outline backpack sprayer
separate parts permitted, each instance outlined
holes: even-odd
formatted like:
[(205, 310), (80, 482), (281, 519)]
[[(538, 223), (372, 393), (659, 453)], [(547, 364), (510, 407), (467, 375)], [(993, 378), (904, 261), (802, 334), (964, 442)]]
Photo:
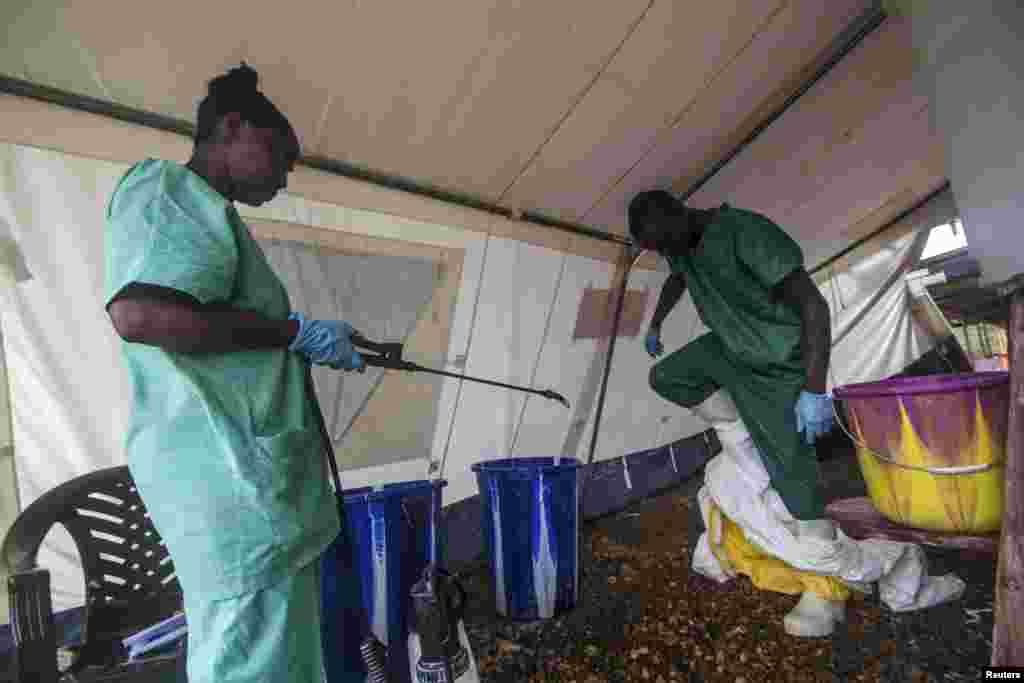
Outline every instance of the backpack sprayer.
[[(440, 568), (437, 531), (440, 520), (440, 487), (432, 487), (430, 556), (428, 565), (411, 591), (414, 629), (410, 634), (410, 674), (416, 683), (474, 683), (479, 680), (475, 662), (469, 650), (469, 643), (462, 620), (466, 602), (466, 591), (449, 573)], [(425, 372), (533, 394), (557, 401), (569, 408), (568, 399), (553, 390), (539, 390), (425, 367), (403, 359), (403, 343), (372, 342), (355, 333), (351, 338), (354, 347), (373, 353), (359, 352), (367, 366), (410, 372)], [(362, 642), (359, 648), (368, 673), (368, 683), (388, 683), (386, 647), (373, 633), (366, 615), (361, 613)], [(306, 366), (307, 391), (316, 408), (315, 415), (327, 449), (328, 460), (335, 489), (339, 515), (344, 531), (345, 514), (340, 477), (331, 439), (316, 395), (310, 365)]]
[(479, 683), (479, 674), (463, 621), (467, 598), (465, 590), (456, 579), (440, 567), (438, 532), (441, 495), (439, 486), (432, 486), (430, 558), (421, 578), (411, 589), (412, 609), (411, 629), (408, 638), (409, 672), (412, 683)]
[[(440, 487), (432, 486), (429, 562), (420, 579), (411, 590), (413, 626), (409, 636), (410, 675), (414, 683), (478, 683), (479, 676), (463, 622), (463, 616), (467, 600), (465, 591), (455, 578), (439, 567), (438, 532), (440, 520)], [(425, 367), (402, 359), (403, 344), (372, 342), (355, 333), (350, 339), (355, 347), (372, 353), (359, 352), (367, 366), (411, 372), (425, 372), (537, 395), (557, 401), (570, 408), (569, 400), (551, 389), (539, 390)], [(607, 356), (590, 457), (592, 463), (600, 416), (629, 272), (644, 250), (630, 244), (627, 253), (628, 262), (617, 304), (610, 345)], [(382, 665), (384, 658), (380, 653), (383, 647), (371, 632), (362, 649), (369, 668), (377, 655)], [(371, 667), (370, 683), (386, 683), (386, 675), (380, 665), (380, 678), (375, 678)], [(337, 486), (340, 492), (335, 463), (333, 469)]]
[[(440, 487), (432, 486), (429, 562), (420, 579), (411, 590), (412, 616), (408, 647), (410, 664), (410, 676), (414, 683), (478, 683), (479, 675), (463, 621), (467, 598), (465, 590), (457, 580), (440, 566), (438, 530), (440, 526), (441, 496)], [(402, 359), (403, 343), (373, 343), (357, 334), (352, 337), (353, 346), (373, 353), (360, 352), (367, 365), (394, 370), (431, 373), (533, 394), (558, 401), (569, 408), (568, 399), (552, 390), (538, 390), (424, 367)]]

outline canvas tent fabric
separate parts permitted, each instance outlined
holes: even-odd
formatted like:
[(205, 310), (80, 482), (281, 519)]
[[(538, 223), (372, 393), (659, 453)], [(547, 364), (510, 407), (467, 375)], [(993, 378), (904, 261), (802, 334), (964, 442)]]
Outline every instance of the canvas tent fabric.
[(923, 355), (936, 346), (936, 340), (923, 325), (915, 321), (912, 311), (912, 295), (905, 278), (914, 268), (927, 241), (930, 228), (955, 218), (958, 209), (949, 191), (941, 193), (892, 229), (891, 233), (851, 253), (826, 270), (819, 287), (830, 307), (833, 343), (828, 382), (829, 389), (851, 383), (878, 380), (900, 372), (913, 360)]
[[(188, 0), (165, 7), (122, 7), (116, 27), (82, 6), (45, 0), (30, 3), (5, 3), (0, 15), (10, 29), (0, 52), (0, 73), (188, 121), (192, 119), (206, 79), (243, 59), (259, 71), (264, 89), (291, 120), (305, 146), (316, 155), (384, 173), (395, 173), (428, 185), (625, 233), (622, 214), (632, 192), (699, 176), (708, 161), (721, 157), (754, 112), (821, 58), (853, 22), (879, 11), (873, 0), (766, 0), (692, 4), (660, 0), (623, 0), (595, 13), (585, 0), (500, 2), (460, 0), (435, 9), (393, 1), (329, 4), (303, 0), (255, 14), (241, 0), (223, 0), (215, 6)], [(229, 24), (235, 28), (229, 38), (218, 27)], [(902, 68), (886, 82), (903, 80)], [(200, 11), (208, 21), (191, 20)], [(374, 69), (364, 68), (370, 54)]]
[[(75, 164), (49, 157), (50, 164), (36, 164), (34, 191), (22, 185), (7, 204), (17, 223), (17, 241), (23, 246), (37, 276), (20, 290), (4, 333), (8, 356), (15, 366), (11, 374), (13, 393), (30, 401), (33, 411), (16, 411), (16, 437), (27, 453), (36, 452), (43, 456), (19, 463), (21, 499), (31, 501), (74, 473), (80, 474), (109, 465), (122, 464), (127, 390), (116, 338), (103, 313), (102, 298), (97, 299), (97, 265), (102, 269), (103, 258), (83, 260), (98, 234), (102, 239), (103, 213), (83, 221), (81, 217), (100, 196), (88, 196), (89, 187), (75, 182)], [(292, 307), (328, 318), (376, 322), (366, 332), (398, 333), (397, 340), (402, 341), (432, 295), (434, 276), (432, 264), (395, 257), (313, 253), (307, 246), (276, 242), (267, 249), (274, 260), (294, 263), (287, 271), (291, 279), (304, 278), (308, 286), (293, 286), (290, 292)], [(342, 389), (342, 373), (318, 373), (320, 399), (332, 407), (333, 424), (343, 431), (373, 388), (373, 375), (359, 376), (363, 383)], [(76, 565), (73, 552), (62, 538), (55, 557), (43, 556), (41, 562), (70, 570)], [(375, 296), (341, 299), (331, 296), (339, 290), (354, 291), (350, 279), (360, 277), (375, 290)], [(48, 232), (38, 228), (48, 223), (59, 227), (44, 243), (33, 239)], [(55, 596), (60, 604), (67, 584), (55, 579)], [(45, 201), (46, 195), (63, 197), (63, 204)], [(388, 279), (372, 277), (372, 272), (391, 274)], [(111, 350), (118, 358), (116, 365), (109, 364)], [(332, 280), (339, 275), (349, 279), (341, 282)], [(110, 175), (96, 181), (110, 182)]]
[(900, 372), (906, 367), (905, 358), (918, 358), (934, 346), (934, 339), (913, 317), (911, 310), (911, 295), (904, 277), (922, 250), (927, 237), (926, 230), (906, 235), (877, 253), (830, 279), (821, 288), (831, 310), (833, 343), (828, 380), (829, 390), (850, 383), (878, 380)]
[[(259, 240), (271, 266), (281, 279), (291, 298), (293, 310), (301, 311), (310, 319), (344, 319), (368, 340), (405, 342), (431, 302), (435, 283), (434, 264), (425, 260), (394, 256), (347, 254), (282, 240)], [(345, 373), (314, 365), (313, 374), (317, 393), (332, 442), (340, 445), (356, 417), (365, 407), (370, 396), (380, 385), (385, 370), (371, 366), (363, 373)], [(375, 461), (395, 462), (420, 455), (413, 452), (385, 452), (378, 450), (372, 454), (350, 452), (339, 463), (343, 470), (366, 465)], [(386, 302), (384, 306), (371, 304), (374, 300)], [(425, 435), (432, 437), (432, 430)]]
[[(0, 145), (0, 210), (21, 247), (34, 279), (16, 286), (2, 321), (13, 407), (19, 492), (22, 508), (62, 482), (95, 469), (123, 463), (122, 438), (128, 410), (128, 390), (115, 336), (102, 308), (103, 220), (106, 201), (126, 166), (29, 147)], [(476, 237), (462, 242), (465, 258), (452, 328), (441, 356), (419, 357), (414, 347), (406, 355), (416, 362), (514, 383), (542, 382), (568, 393), (595, 353), (595, 342), (570, 340), (575, 310), (584, 286), (608, 284), (609, 264), (515, 241)], [(448, 504), (476, 493), (469, 465), (479, 460), (505, 456), (515, 440), (515, 453), (549, 453), (560, 447), (569, 417), (557, 404), (487, 387), (443, 380), (433, 396), (433, 412), (424, 426), (423, 410), (410, 430), (418, 432), (418, 458), (388, 448), (389, 424), (368, 426), (380, 439), (346, 460), (344, 439), (338, 448), (341, 461), (350, 463), (343, 482), (347, 487), (425, 477), (428, 458), (447, 454)], [(424, 305), (438, 278), (434, 265), (408, 258), (355, 256), (286, 246), (282, 241), (267, 241), (269, 257), (288, 284), (296, 308), (305, 294), (313, 311), (347, 316), (367, 334), (398, 340), (410, 329), (446, 315), (443, 304)], [(652, 446), (655, 422), (632, 419), (633, 408), (651, 412), (642, 350), (619, 354), (621, 364), (612, 378), (611, 394), (632, 394), (609, 403), (607, 435), (598, 457), (614, 457), (635, 443)], [(370, 391), (382, 392), (386, 379), (396, 380), (389, 401), (419, 406), (424, 395), (406, 392), (418, 380), (408, 376), (375, 378), (369, 373), (361, 378), (331, 376), (317, 388), (332, 417), (332, 431), (342, 436)], [(70, 536), (58, 527), (45, 542), (39, 561), (52, 572), (55, 604), (59, 609), (81, 604), (82, 579)], [(298, 224), (333, 223), (335, 208), (285, 197), (261, 213), (249, 211), (246, 219), (286, 216)], [(671, 429), (660, 430), (665, 439), (702, 431), (699, 424), (683, 415)], [(450, 228), (424, 225), (421, 232), (441, 243)], [(656, 287), (659, 273), (638, 274), (641, 286)], [(336, 282), (315, 279), (329, 273), (340, 277)], [(388, 294), (386, 282), (402, 291)], [(564, 260), (566, 277), (557, 278)]]
[[(586, 378), (604, 364), (602, 340), (572, 338), (579, 305), (585, 290), (613, 286), (613, 263), (503, 237), (285, 194), (259, 210), (239, 207), (245, 221), (261, 230), (270, 258), (294, 297), (310, 296), (309, 305), (318, 311), (339, 310), (372, 335), (397, 339), (411, 327), (406, 357), (424, 365), (515, 384), (556, 389), (573, 403), (570, 411), (542, 398), (451, 379), (426, 378), (388, 372), (373, 378), (331, 377), (317, 384), (337, 437), (351, 431), (335, 445), (346, 468), (342, 484), (350, 487), (425, 478), (431, 462), (443, 464), (446, 506), (476, 494), (472, 463), (503, 457), (552, 455), (571, 443), (570, 453), (586, 460), (594, 423), (595, 397), (584, 394)], [(126, 383), (112, 330), (102, 309), (103, 217), (107, 198), (127, 165), (27, 146), (0, 144), (0, 215), (9, 223), (34, 279), (17, 285), (2, 321), (11, 389), (18, 484), (22, 508), (53, 487), (84, 472), (124, 462), (120, 444), (128, 408)], [(637, 340), (619, 340), (612, 364), (595, 460), (611, 460), (703, 432), (707, 426), (691, 414), (659, 398), (648, 387), (651, 360)], [(51, 570), (57, 609), (81, 604), (81, 576), (69, 536), (57, 529), (45, 543), (39, 562)], [(683, 345), (705, 329), (687, 297), (666, 320), (662, 334), (667, 345)], [(668, 273), (662, 270), (636, 269), (628, 276), (631, 290), (658, 292)], [(917, 337), (915, 343), (893, 346), (894, 363), (909, 364), (928, 344)], [(378, 237), (394, 253), (414, 254), (377, 261), (366, 258), (365, 243)], [(393, 279), (402, 289), (374, 299), (374, 292)], [(396, 442), (391, 418), (400, 421), (404, 440)], [(333, 284), (304, 279), (331, 272)], [(391, 417), (381, 421), (380, 404), (395, 407)], [(444, 288), (452, 298), (424, 301)], [(357, 249), (323, 247), (334, 242), (358, 245)], [(648, 321), (657, 297), (648, 296)]]

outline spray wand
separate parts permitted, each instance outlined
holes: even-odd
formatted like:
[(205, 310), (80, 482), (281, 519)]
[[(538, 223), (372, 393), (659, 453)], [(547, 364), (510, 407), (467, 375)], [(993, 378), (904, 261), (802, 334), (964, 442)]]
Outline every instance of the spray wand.
[(368, 366), (411, 372), (425, 372), (499, 387), (538, 395), (550, 399), (558, 401), (567, 407), (571, 406), (567, 399), (562, 395), (550, 389), (541, 390), (494, 381), (426, 367), (413, 363), (402, 358), (404, 344), (396, 342), (386, 343), (370, 341), (357, 334), (351, 336), (353, 346), (374, 352), (369, 354), (360, 350), (360, 354)]

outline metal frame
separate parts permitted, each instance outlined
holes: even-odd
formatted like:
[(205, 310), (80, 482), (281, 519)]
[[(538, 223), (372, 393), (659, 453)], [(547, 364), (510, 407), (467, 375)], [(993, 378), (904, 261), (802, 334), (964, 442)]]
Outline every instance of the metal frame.
[[(332, 174), (493, 214), (598, 240), (628, 246), (634, 243), (628, 238), (580, 224), (553, 218), (534, 211), (519, 212), (479, 198), (432, 186), (407, 177), (384, 173), (317, 155), (306, 155), (300, 161), (303, 165)], [(192, 138), (195, 128), (190, 122), (31, 82), (0, 74), (0, 92), (42, 101), (72, 109), (100, 115)], [(680, 199), (685, 201), (758, 137), (867, 36), (884, 21), (886, 14), (877, 1), (874, 7), (855, 21), (839, 39), (840, 46), (824, 65), (771, 115), (754, 129), (742, 142), (701, 177)]]
[[(456, 205), (571, 233), (593, 239), (627, 245), (632, 243), (630, 239), (583, 225), (548, 217), (536, 212), (519, 212), (479, 198), (439, 188), (402, 176), (387, 174), (337, 160), (315, 155), (306, 155), (299, 161), (304, 166), (332, 174)], [(194, 126), (190, 122), (31, 82), (0, 74), (0, 92), (41, 101), (60, 106), (184, 136), (194, 138)]]
[(813, 275), (832, 264), (841, 258), (864, 244), (869, 242), (879, 235), (898, 223), (902, 221), (932, 201), (937, 197), (950, 189), (951, 184), (947, 181), (937, 189), (930, 193), (881, 227), (849, 245), (839, 252), (814, 267), (808, 272)]
[[(585, 226), (550, 218), (535, 212), (519, 212), (476, 198), (429, 186), (405, 177), (381, 173), (324, 157), (306, 156), (300, 161), (303, 165), (333, 174), (398, 190), (594, 239), (616, 243), (629, 249), (634, 247), (632, 240)], [(721, 159), (685, 192), (679, 198), (685, 201), (752, 143), (868, 36), (883, 23), (887, 16), (880, 2), (876, 3), (852, 23), (836, 41), (838, 45), (823, 65), (729, 153)], [(192, 137), (194, 128), (188, 122), (0, 75), (0, 91), (30, 98)], [(611, 356), (618, 331), (622, 301), (628, 281), (629, 269), (636, 261), (634, 257), (624, 275), (608, 350), (589, 458), (593, 459), (610, 368)], [(814, 272), (834, 261), (918, 208), (920, 203), (880, 230), (857, 242), (816, 268)]]

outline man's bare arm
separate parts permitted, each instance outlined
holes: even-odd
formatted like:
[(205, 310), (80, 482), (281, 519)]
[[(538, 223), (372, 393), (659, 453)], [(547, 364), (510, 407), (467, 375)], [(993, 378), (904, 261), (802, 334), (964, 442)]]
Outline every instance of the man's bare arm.
[(655, 311), (652, 317), (651, 326), (652, 329), (660, 330), (662, 324), (669, 313), (680, 300), (686, 289), (686, 281), (685, 276), (681, 273), (673, 273), (666, 281), (661, 290)]
[(775, 288), (777, 295), (800, 315), (802, 323), (801, 334), (801, 344), (807, 376), (805, 390), (820, 394), (826, 393), (831, 344), (830, 311), (827, 302), (805, 269), (799, 268), (784, 279)]
[(240, 310), (223, 304), (202, 304), (192, 296), (170, 288), (132, 282), (106, 307), (117, 334), (125, 341), (159, 347), (169, 351), (188, 353), (217, 353), (264, 348), (286, 348), (298, 333), (298, 322), (290, 320), (272, 320), (258, 313)]

